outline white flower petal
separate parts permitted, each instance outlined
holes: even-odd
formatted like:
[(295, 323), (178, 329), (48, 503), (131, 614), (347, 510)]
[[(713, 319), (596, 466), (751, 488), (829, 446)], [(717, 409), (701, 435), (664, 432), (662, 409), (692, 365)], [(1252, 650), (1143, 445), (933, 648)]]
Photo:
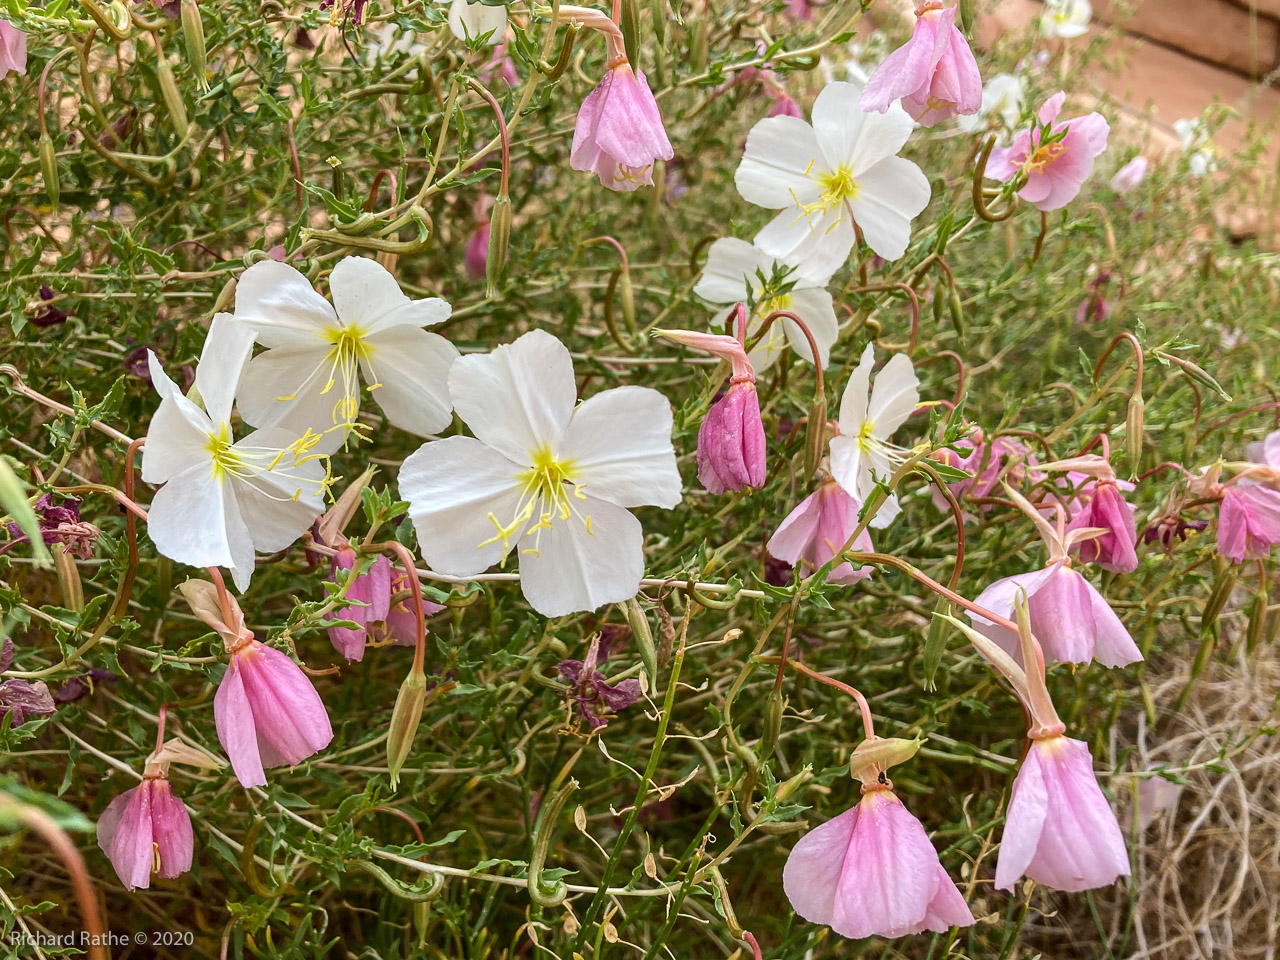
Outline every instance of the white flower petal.
[[(329, 347), (317, 342), (303, 346), (278, 347), (260, 354), (251, 360), (242, 379), (238, 397), (238, 407), (245, 422), (258, 427), (276, 426), (300, 436), (309, 428), (319, 433), (330, 429), (343, 418), (337, 416), (338, 406), (344, 396), (340, 383), (324, 393), (334, 363), (327, 356)], [(345, 431), (335, 430), (326, 434), (316, 452), (332, 453), (341, 447)], [(355, 397), (359, 400), (359, 389), (356, 383)]]
[(868, 526), (873, 529), (884, 529), (891, 525), (901, 512), (899, 500), (896, 494), (890, 494), (879, 508), (874, 518), (869, 522)]
[(211, 463), (195, 465), (174, 476), (154, 494), (148, 513), (147, 532), (159, 553), (175, 561), (195, 566), (231, 566), (234, 558), (228, 526), (235, 526), (237, 536), (243, 524), (232, 504), (233, 521), (229, 524), (223, 486), (214, 476)]
[(576, 516), (567, 521), (556, 520), (550, 528), (520, 541), (520, 568), (523, 593), (533, 608), (544, 616), (552, 617), (596, 609), (604, 604), (628, 600), (636, 594), (643, 574), (643, 533), (639, 521), (623, 508), (590, 497), (576, 504), (578, 511), (591, 518), (591, 532)]
[(466, 0), (452, 0), (448, 17), (448, 21), (452, 34), (459, 40), (477, 39), (490, 33), (487, 43), (496, 44), (501, 43), (507, 22), (506, 6), (490, 6)]
[(575, 480), (586, 495), (626, 507), (653, 505), (671, 509), (681, 502), (681, 482), (671, 438), (673, 418), (669, 401), (657, 390), (636, 386), (623, 386), (604, 391), (583, 402), (575, 411), (559, 448), (560, 456), (573, 464)]
[[(867, 419), (872, 368), (874, 364), (874, 350), (872, 344), (868, 343), (861, 356), (858, 366), (851, 375), (842, 397), (838, 421), (841, 434), (852, 439), (857, 437)], [(846, 492), (855, 493), (850, 488), (846, 487)]]
[(207, 414), (192, 401), (183, 396), (176, 384), (166, 374), (153, 353), (148, 351), (149, 366), (153, 384), (162, 399), (148, 427), (147, 443), (143, 448), (141, 471), (143, 480), (152, 484), (163, 483), (176, 474), (198, 463), (210, 462), (209, 439), (213, 426)]
[(254, 335), (252, 328), (238, 323), (231, 314), (220, 313), (214, 316), (207, 334), (195, 375), (195, 387), (210, 419), (215, 424), (229, 423), (236, 392), (252, 350)]
[(737, 238), (725, 237), (717, 240), (711, 245), (701, 276), (693, 289), (695, 295), (712, 304), (733, 304), (745, 301), (748, 293), (760, 289), (760, 283), (756, 276), (758, 269), (766, 278), (770, 276), (774, 260), (750, 243)]
[(857, 238), (847, 211), (841, 208), (815, 212), (809, 215), (795, 208), (782, 211), (755, 236), (754, 241), (765, 253), (796, 267), (794, 276), (824, 287), (834, 272), (846, 262)]
[(911, 220), (927, 206), (930, 198), (930, 188), (928, 180), (918, 166), (906, 159), (894, 156), (886, 158), (857, 177), (858, 191), (849, 203), (866, 242), (875, 253), (890, 261), (902, 256), (909, 242)]
[[(790, 309), (805, 323), (817, 344), (820, 364), (824, 368), (828, 365), (831, 348), (838, 338), (839, 327), (832, 296), (827, 290), (817, 287), (802, 287), (798, 285), (790, 292), (791, 304)], [(802, 359), (812, 362), (812, 352), (808, 339), (797, 324), (785, 318), (782, 323), (791, 347)]]
[[(824, 87), (814, 102), (811, 113), (813, 127), (816, 139), (828, 169), (845, 166), (854, 172), (853, 158), (862, 133), (872, 115), (865, 114), (860, 107), (861, 89), (857, 84), (846, 82), (833, 82)], [(900, 143), (888, 153), (896, 153), (902, 144)]]
[(862, 114), (862, 124), (852, 151), (850, 160), (855, 180), (861, 185), (867, 172), (884, 160), (895, 156), (906, 143), (914, 127), (914, 122), (899, 103), (893, 103), (885, 114), (876, 113)]
[(779, 116), (758, 121), (748, 135), (743, 158), (735, 174), (735, 182), (741, 196), (749, 202), (767, 208), (780, 209), (814, 202), (822, 192), (815, 175), (822, 172), (823, 160), (813, 128), (799, 117)]
[(887, 364), (876, 376), (867, 414), (873, 425), (873, 436), (885, 440), (911, 416), (919, 402), (918, 380), (909, 357), (901, 352), (891, 357)]
[(366, 343), (371, 352), (369, 360), (361, 360), (361, 369), (372, 395), (393, 425), (419, 435), (427, 435), (444, 430), (452, 421), (452, 405), (448, 388), (449, 371), (459, 356), (457, 349), (443, 337), (411, 326), (399, 326), (380, 331), (369, 337)]
[(451, 305), (439, 298), (412, 300), (404, 294), (395, 278), (377, 260), (352, 256), (339, 262), (330, 275), (330, 292), (338, 317), (346, 327), (359, 327), (366, 335), (397, 326), (421, 327), (441, 323), (451, 315)]
[(457, 412), (477, 438), (520, 465), (531, 465), (531, 453), (542, 447), (556, 448), (576, 403), (576, 384), (570, 352), (554, 335), (536, 329), (486, 355), (464, 356), (454, 363), (449, 376), (449, 390)]
[(831, 439), (829, 446), (831, 475), (845, 492), (861, 502), (860, 487), (862, 483), (861, 476), (865, 469), (862, 447), (856, 436), (837, 435)]
[(234, 315), (237, 320), (247, 324), (257, 333), (257, 342), (268, 348), (290, 345), (310, 344), (322, 339), (323, 329), (336, 325), (336, 315), (332, 307), (311, 285), (304, 275), (289, 265), (273, 260), (263, 260), (246, 269), (237, 282)]
[(455, 576), (475, 575), (503, 559), (527, 524), (523, 524), (507, 543), (496, 537), (498, 530), (492, 516), (505, 525), (515, 519), (523, 483), (516, 478), (522, 467), (479, 441), (468, 437), (452, 437), (427, 443), (405, 460), (399, 475), (400, 496), (410, 502), (410, 516), (417, 532), (420, 551), (432, 570)]

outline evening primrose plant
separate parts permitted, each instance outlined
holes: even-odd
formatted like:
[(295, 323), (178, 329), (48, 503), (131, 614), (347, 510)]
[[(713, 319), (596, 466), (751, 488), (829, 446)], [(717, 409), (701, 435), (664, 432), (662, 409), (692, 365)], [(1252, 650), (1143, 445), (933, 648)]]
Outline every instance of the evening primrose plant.
[[(1246, 845), (1274, 824), (1274, 546), (1280, 543), (1280, 419), (1267, 381), (1280, 286), (1267, 239), (1227, 235), (1218, 215), (1248, 198), (1250, 150), (1195, 166), (1222, 115), (1205, 118), (1187, 156), (1167, 156), (1109, 123), (1115, 107), (1090, 88), (1089, 4), (1051, 4), (1034, 28), (982, 52), (970, 46), (974, 5), (929, 1), (900, 21), (887, 4), (368, 2), (253, 6), (239, 0), (3, 2), (0, 6), (1, 383), (0, 458), (0, 939), (19, 955), (105, 955), (113, 937), (198, 956), (505, 957), (1183, 957), (1213, 943), (1272, 944), (1279, 878)], [(1253, 864), (1228, 885), (1221, 864)]]

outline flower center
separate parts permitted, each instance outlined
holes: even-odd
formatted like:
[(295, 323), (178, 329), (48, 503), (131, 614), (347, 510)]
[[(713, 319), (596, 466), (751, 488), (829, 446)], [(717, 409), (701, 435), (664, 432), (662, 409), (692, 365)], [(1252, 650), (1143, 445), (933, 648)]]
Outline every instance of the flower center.
[(1060, 158), (1066, 151), (1066, 145), (1064, 141), (1054, 141), (1040, 146), (1027, 160), (1024, 164), (1024, 168), (1029, 172), (1041, 172), (1048, 165)]
[(510, 548), (510, 540), (533, 535), (535, 543), (522, 552), (539, 556), (538, 543), (542, 531), (551, 529), (554, 520), (567, 521), (575, 517), (583, 523), (588, 535), (594, 535), (591, 516), (580, 514), (573, 500), (585, 500), (584, 484), (579, 481), (574, 461), (559, 458), (548, 446), (544, 445), (531, 452), (529, 469), (517, 473), (516, 480), (521, 484), (521, 492), (513, 518), (505, 524), (492, 512), (488, 516), (496, 531), (495, 535), (479, 544), (478, 549), (500, 541), (507, 552)]
[(212, 457), (212, 470), (214, 478), (223, 483), (228, 474), (236, 476), (242, 472), (246, 464), (235, 450), (231, 442), (229, 424), (223, 423), (218, 426), (217, 431), (207, 434), (206, 449)]
[[(304, 488), (317, 488), (325, 494), (332, 480), (327, 456), (309, 453), (321, 437), (308, 429), (305, 434), (288, 447), (278, 450), (264, 447), (246, 446), (237, 447), (231, 439), (229, 424), (223, 423), (218, 425), (215, 431), (208, 432), (205, 447), (211, 458), (210, 466), (214, 479), (220, 483), (226, 483), (231, 477), (246, 484), (262, 495), (276, 501), (292, 500), (296, 502), (303, 496)], [(297, 467), (313, 459), (321, 460), (325, 469), (324, 477), (318, 480), (277, 468), (292, 453), (291, 467)], [(270, 472), (275, 478), (295, 482), (297, 486), (291, 497), (283, 497), (255, 483), (255, 479)]]
[(860, 427), (857, 436), (857, 440), (860, 451), (864, 454), (870, 453), (873, 448), (879, 444), (874, 435), (874, 423), (870, 420), (865, 420)]
[[(359, 410), (359, 381), (358, 364), (363, 361), (371, 378), (374, 376), (372, 362), (376, 347), (368, 342), (368, 331), (357, 325), (337, 325), (324, 328), (321, 332), (321, 339), (330, 346), (320, 361), (293, 394), (277, 397), (280, 402), (292, 401), (319, 377), (324, 377), (325, 385), (320, 391), (321, 396), (328, 394), (337, 384), (341, 384), (340, 395), (333, 405), (331, 419), (335, 427), (354, 428), (354, 422)], [(368, 385), (371, 391), (381, 384), (373, 382)]]
[(821, 201), (824, 207), (833, 207), (855, 197), (859, 188), (853, 176), (853, 171), (846, 165), (842, 164), (833, 171), (826, 172), (820, 175), (818, 179), (823, 190)]

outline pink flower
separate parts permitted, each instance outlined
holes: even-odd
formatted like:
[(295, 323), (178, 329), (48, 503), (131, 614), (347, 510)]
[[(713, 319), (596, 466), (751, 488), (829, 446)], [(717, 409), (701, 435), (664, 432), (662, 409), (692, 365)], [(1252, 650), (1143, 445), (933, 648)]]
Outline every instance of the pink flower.
[(519, 79), (514, 62), (507, 48), (507, 44), (504, 42), (494, 45), (490, 61), (478, 70), (479, 78), (488, 85), (495, 78), (503, 80), (510, 88), (519, 85)]
[(464, 256), (464, 263), (466, 272), (469, 279), (476, 281), (483, 279), (486, 275), (487, 255), (490, 231), (490, 222), (486, 217), (479, 224), (465, 245)]
[(986, 172), (988, 178), (1007, 182), (1024, 173), (1027, 181), (1017, 195), (1043, 211), (1052, 211), (1064, 206), (1076, 197), (1092, 170), (1094, 161), (1106, 148), (1109, 129), (1107, 121), (1097, 112), (1062, 122), (1057, 121), (1066, 93), (1060, 92), (1049, 99), (1039, 111), (1039, 124), (1019, 133), (1010, 147), (998, 147), (991, 152)]
[(803, 112), (794, 98), (784, 92), (779, 91), (774, 97), (774, 104), (767, 115), (769, 117), (785, 116), (796, 117), (803, 119)]
[(699, 479), (710, 493), (719, 494), (762, 488), (766, 478), (766, 441), (754, 381), (739, 381), (735, 378), (724, 395), (712, 405), (699, 429), (698, 442)]
[[(369, 627), (372, 623), (386, 620), (389, 612), (392, 568), (390, 560), (384, 555), (378, 555), (368, 572), (357, 576), (347, 589), (346, 599), (364, 602), (365, 606), (350, 605), (334, 611), (327, 619), (352, 621), (360, 625), (356, 628), (344, 627), (328, 627), (329, 638), (335, 649), (349, 661), (362, 661)], [(357, 563), (356, 552), (348, 545), (339, 547), (333, 559), (331, 581), (336, 582), (336, 571), (341, 570), (351, 571)]]
[(25, 75), (27, 58), (27, 34), (14, 26), (6, 19), (0, 18), (0, 80), (10, 71)]
[(801, 22), (806, 22), (812, 19), (814, 9), (818, 4), (813, 0), (786, 0), (786, 8), (789, 15), (794, 19)]
[(911, 40), (888, 56), (869, 79), (863, 91), (860, 104), (863, 111), (886, 113), (894, 100), (901, 100), (902, 106), (911, 117), (925, 126), (932, 126), (952, 116), (977, 114), (982, 102), (982, 79), (972, 51), (960, 30), (954, 23), (956, 7), (943, 8), (939, 0), (927, 0), (916, 9), (917, 19)]
[[(857, 528), (860, 504), (832, 479), (828, 479), (813, 493), (792, 510), (767, 543), (766, 548), (770, 555), (800, 568), (803, 575), (808, 576), (829, 562), (843, 549)], [(835, 566), (828, 577), (828, 582), (846, 585), (871, 577), (873, 567), (863, 566), (855, 570), (849, 562), (843, 562)], [(850, 548), (862, 552), (871, 552), (874, 548), (868, 531), (864, 530)]]
[[(1029, 468), (1037, 464), (1036, 459), (1020, 441), (1006, 436), (998, 436), (987, 444), (982, 429), (975, 429), (970, 435), (956, 442), (953, 446), (970, 452), (964, 455), (947, 448), (936, 451), (932, 458), (950, 466), (973, 474), (969, 479), (956, 481), (947, 485), (957, 499), (986, 499), (994, 494), (1002, 478), (1012, 483), (1020, 483), (1032, 472)], [(934, 488), (932, 498), (938, 510), (946, 511), (950, 509), (944, 497)], [(978, 508), (984, 512), (990, 511), (995, 504), (983, 503)]]
[(1148, 160), (1140, 155), (1135, 157), (1118, 170), (1113, 176), (1109, 184), (1112, 189), (1120, 193), (1126, 193), (1136, 188), (1145, 177), (1148, 166)]
[(1217, 549), (1220, 554), (1236, 562), (1266, 558), (1275, 544), (1280, 542), (1280, 493), (1260, 484), (1236, 484), (1224, 488), (1218, 517)]
[[(417, 619), (411, 594), (408, 598), (392, 604), (385, 619), (384, 628), (385, 636), (398, 645), (415, 645), (417, 636)], [(421, 586), (414, 578), (413, 582), (397, 567), (392, 580), (391, 593), (393, 597), (400, 592), (411, 590), (415, 585), (421, 594)], [(423, 598), (424, 615), (430, 616), (447, 608), (424, 597)]]
[(168, 781), (161, 777), (146, 777), (140, 785), (115, 797), (100, 816), (97, 828), (97, 844), (108, 856), (118, 877), (129, 891), (148, 888), (152, 872), (166, 879), (173, 879), (190, 870), (193, 856), (193, 833), (189, 813), (183, 802), (172, 795)]
[(995, 882), (996, 889), (1011, 890), (1022, 876), (1061, 891), (1074, 892), (1105, 886), (1130, 873), (1126, 847), (1117, 820), (1094, 775), (1090, 751), (1084, 742), (1057, 735), (1034, 740), (1015, 780), (998, 857)]
[[(1026, 592), (1032, 633), (1041, 642), (1047, 662), (1087, 663), (1092, 659), (1107, 667), (1120, 667), (1144, 659), (1130, 634), (1099, 592), (1063, 558), (1043, 569), (998, 580), (985, 589), (975, 600), (976, 605), (1013, 620), (1018, 590)], [(996, 625), (973, 613), (968, 613), (975, 627), (1021, 663), (1018, 638), (1015, 632)]]
[(1092, 484), (1092, 493), (1074, 514), (1066, 528), (1068, 532), (1083, 528), (1102, 528), (1108, 531), (1102, 536), (1080, 542), (1074, 547), (1078, 555), (1085, 562), (1094, 563), (1111, 572), (1130, 573), (1139, 566), (1136, 551), (1137, 534), (1134, 510), (1121, 494), (1116, 482), (1103, 479)]
[(927, 930), (943, 933), (953, 926), (969, 926), (975, 921), (961, 893), (944, 869), (921, 824), (889, 788), (868, 788), (856, 806), (806, 834), (793, 848), (783, 870), (783, 888), (796, 913), (810, 922), (827, 924), (840, 935), (856, 939), (871, 936), (895, 937)]
[(624, 57), (609, 68), (601, 82), (585, 99), (578, 114), (571, 153), (571, 167), (575, 170), (596, 173), (603, 185), (619, 192), (633, 191), (644, 185), (652, 185), (652, 165), (657, 160), (670, 160), (674, 154), (664, 128), (658, 107), (642, 72), (634, 71)]
[(255, 640), (248, 640), (232, 652), (231, 661), (215, 695), (214, 708), (216, 731), (238, 780), (245, 787), (266, 785), (265, 768), (297, 764), (327, 746), (333, 738), (332, 728), (323, 703), (306, 675), (288, 656)]

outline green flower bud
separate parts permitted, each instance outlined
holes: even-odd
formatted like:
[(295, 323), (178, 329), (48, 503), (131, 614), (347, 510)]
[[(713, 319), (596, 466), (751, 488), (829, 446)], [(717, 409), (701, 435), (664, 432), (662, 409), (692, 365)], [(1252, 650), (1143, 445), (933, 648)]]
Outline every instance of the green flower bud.
[(619, 24), (623, 36), (624, 50), (628, 60), (634, 68), (639, 66), (639, 48), (641, 39), (638, 0), (621, 0)]
[(1141, 395), (1135, 393), (1129, 400), (1126, 418), (1126, 451), (1130, 469), (1132, 474), (1136, 475), (1140, 462), (1143, 442), (1144, 420), (1144, 402)]
[(825, 447), (827, 415), (827, 403), (825, 395), (815, 397), (809, 409), (806, 435), (805, 474), (806, 479), (812, 477), (817, 470)]
[(197, 0), (181, 0), (181, 20), (188, 61), (202, 90), (208, 90), (207, 74), (206, 45), (202, 20)]
[(393, 709), (388, 738), (387, 755), (392, 789), (397, 787), (400, 770), (412, 747), (418, 728), (426, 697), (426, 677), (420, 670), (412, 670), (401, 686)]
[(55, 211), (58, 206), (60, 198), (60, 184), (56, 158), (55, 147), (51, 137), (47, 131), (42, 131), (39, 140), (39, 159), (41, 174), (45, 187), (46, 192)]
[(784, 699), (780, 694), (771, 692), (766, 704), (764, 730), (758, 746), (758, 754), (766, 760), (772, 755), (780, 732), (784, 707)]
[(648, 619), (638, 601), (634, 597), (624, 605), (624, 612), (648, 676), (650, 690), (656, 690), (658, 681), (658, 663), (656, 647)]
[(189, 128), (189, 123), (185, 105), (178, 87), (171, 67), (157, 41), (157, 77), (170, 121), (175, 133), (181, 138), (187, 135)]
[(497, 283), (506, 264), (512, 217), (509, 195), (501, 194), (496, 199), (490, 214), (490, 229), (485, 268), (486, 276), (486, 295), (491, 298), (496, 291)]

